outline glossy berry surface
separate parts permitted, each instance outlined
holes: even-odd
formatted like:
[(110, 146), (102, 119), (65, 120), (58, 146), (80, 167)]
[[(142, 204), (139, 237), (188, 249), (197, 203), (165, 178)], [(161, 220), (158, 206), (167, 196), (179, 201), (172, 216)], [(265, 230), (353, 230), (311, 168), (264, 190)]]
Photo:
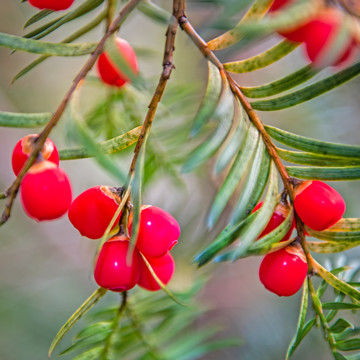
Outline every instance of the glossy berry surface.
[[(176, 243), (180, 235), (180, 228), (178, 223), (171, 215), (161, 208), (153, 206), (142, 206), (140, 213), (140, 220), (139, 229), (136, 246), (141, 253), (145, 256), (154, 258), (163, 256), (170, 250), (171, 250)], [(129, 230), (131, 234), (131, 224)]]
[[(174, 273), (175, 269), (175, 263), (173, 258), (170, 253), (167, 253), (161, 257), (156, 258), (152, 258), (148, 257), (147, 260), (150, 264), (152, 268), (157, 276), (165, 285), (169, 283)], [(141, 259), (141, 272), (139, 280), (138, 285), (143, 288), (150, 291), (156, 291), (162, 289), (151, 274), (144, 261)]]
[(288, 247), (266, 255), (262, 261), (259, 271), (259, 276), (260, 280), (266, 289), (280, 296), (293, 296), (302, 286), (307, 274), (308, 267), (301, 249), (289, 245)]
[[(103, 236), (104, 233), (112, 218), (117, 210), (121, 200), (120, 196), (116, 193), (116, 189), (106, 186), (95, 186), (81, 193), (73, 202), (70, 207), (68, 215), (69, 219), (72, 224), (82, 235), (92, 239), (97, 239)], [(121, 213), (116, 220), (113, 227), (117, 226)]]
[(325, 183), (320, 181), (305, 181), (295, 188), (294, 208), (301, 220), (310, 228), (317, 231), (322, 231), (330, 227), (342, 218), (346, 207), (344, 199), (341, 196), (336, 190)]
[[(37, 134), (31, 134), (21, 138), (15, 146), (12, 153), (12, 169), (16, 177), (29, 157), (34, 142), (38, 136)], [(47, 160), (54, 163), (54, 164), (59, 165), (59, 155), (56, 147), (52, 141), (48, 137), (45, 142), (42, 150), (40, 154), (43, 160)]]
[(120, 292), (128, 290), (135, 286), (139, 279), (141, 266), (140, 262), (141, 258), (137, 250), (135, 248), (134, 250), (131, 264), (127, 264), (126, 260), (129, 243), (128, 239), (123, 236), (115, 236), (104, 243), (96, 262), (94, 273), (95, 280), (99, 286), (113, 291)]
[[(126, 84), (130, 80), (118, 69), (117, 69), (106, 52), (103, 52), (99, 57), (97, 64), (97, 70), (101, 79), (105, 83), (116, 87), (120, 87)], [(137, 58), (135, 53), (133, 49), (127, 41), (117, 37), (116, 42), (119, 51), (122, 55), (127, 61), (132, 70), (137, 74), (138, 72), (138, 67)]]
[[(282, 223), (286, 218), (290, 210), (290, 207), (282, 204), (281, 203), (276, 206), (273, 214), (269, 222), (263, 231), (259, 236), (259, 238), (260, 238), (266, 235), (282, 224)], [(284, 241), (289, 239), (291, 235), (294, 228), (294, 222), (293, 222), (290, 229), (289, 230), (281, 241)], [(262, 206), (263, 202), (259, 202), (253, 210), (253, 212), (257, 211)]]
[(28, 1), (31, 5), (40, 9), (47, 9), (56, 11), (63, 10), (67, 9), (68, 8), (73, 4), (74, 0), (28, 0)]
[(24, 209), (28, 216), (39, 221), (46, 220), (50, 220), (58, 218), (65, 214), (68, 210), (70, 206), (72, 198), (72, 192), (70, 182), (66, 174), (63, 170), (53, 163), (48, 161), (42, 161), (33, 165), (26, 174), (23, 179), (21, 184), (20, 191), (21, 201)]
[[(344, 23), (345, 19), (341, 11), (334, 8), (329, 8), (310, 21), (306, 28), (306, 32), (304, 41), (306, 45), (306, 51), (309, 58), (312, 62), (321, 64), (325, 61), (328, 62), (324, 65), (336, 66), (346, 62), (352, 55), (356, 48), (356, 41), (349, 35), (335, 54), (330, 53), (333, 52), (331, 48)], [(333, 59), (325, 59), (331, 55)]]

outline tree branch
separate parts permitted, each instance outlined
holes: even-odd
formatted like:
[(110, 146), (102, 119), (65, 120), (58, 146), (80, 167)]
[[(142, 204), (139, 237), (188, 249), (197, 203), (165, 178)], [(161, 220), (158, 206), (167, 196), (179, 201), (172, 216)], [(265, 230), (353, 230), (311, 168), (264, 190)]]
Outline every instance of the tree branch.
[(101, 39), (94, 51), (88, 60), (73, 81), (72, 85), (65, 95), (59, 106), (46, 126), (40, 134), (36, 141), (29, 157), (22, 169), (13, 183), (5, 192), (5, 197), (8, 198), (5, 208), (0, 220), (0, 226), (6, 222), (10, 216), (13, 203), (19, 189), (22, 180), (28, 170), (36, 159), (52, 129), (55, 127), (66, 108), (75, 90), (82, 85), (84, 79), (95, 63), (98, 57), (103, 50), (103, 47), (106, 41), (112, 34), (116, 32), (121, 24), (127, 16), (137, 5), (142, 0), (130, 0), (123, 8), (116, 19), (109, 26), (106, 33)]
[[(186, 33), (206, 58), (216, 66), (220, 72), (221, 76), (227, 78), (231, 89), (234, 94), (240, 101), (249, 118), (253, 123), (261, 135), (269, 154), (276, 166), (282, 179), (286, 191), (289, 196), (291, 203), (293, 203), (294, 197), (293, 179), (289, 176), (286, 169), (276, 151), (276, 147), (269, 135), (268, 135), (260, 118), (246, 98), (238, 85), (224, 68), (221, 62), (209, 48), (207, 44), (196, 31), (192, 26), (184, 13), (178, 19), (180, 26)], [(294, 210), (296, 222), (296, 226), (301, 245), (306, 257), (308, 265), (308, 272), (312, 274), (313, 268), (312, 258), (305, 239), (304, 227), (302, 222)]]
[(173, 0), (173, 18), (167, 29), (165, 47), (163, 59), (163, 69), (158, 84), (148, 107), (149, 109), (146, 115), (138, 141), (134, 150), (134, 154), (129, 171), (129, 178), (134, 173), (138, 156), (145, 139), (148, 135), (159, 103), (163, 95), (164, 91), (173, 69), (175, 68), (173, 62), (173, 55), (175, 48), (175, 40), (177, 28), (179, 23), (178, 19), (184, 15), (185, 11), (185, 0)]

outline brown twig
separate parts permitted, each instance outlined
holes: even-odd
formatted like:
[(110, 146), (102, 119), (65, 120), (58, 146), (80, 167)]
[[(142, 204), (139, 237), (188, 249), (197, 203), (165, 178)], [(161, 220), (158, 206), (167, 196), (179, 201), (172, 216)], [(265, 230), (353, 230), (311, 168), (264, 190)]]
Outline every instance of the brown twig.
[(130, 0), (122, 9), (116, 19), (111, 23), (106, 32), (99, 42), (97, 46), (92, 54), (73, 81), (72, 85), (65, 95), (57, 109), (50, 120), (37, 139), (30, 155), (14, 182), (5, 192), (5, 197), (8, 198), (5, 208), (0, 220), (0, 226), (6, 222), (10, 216), (13, 203), (20, 186), (22, 180), (28, 170), (36, 159), (52, 129), (55, 127), (66, 108), (75, 90), (82, 85), (84, 79), (88, 73), (92, 68), (101, 52), (106, 41), (111, 35), (117, 31), (120, 25), (126, 17), (136, 6), (141, 0)]
[(185, 14), (185, 0), (173, 0), (173, 18), (167, 29), (165, 47), (163, 59), (163, 69), (158, 84), (148, 107), (149, 109), (146, 115), (138, 141), (134, 150), (134, 154), (129, 171), (129, 178), (135, 172), (135, 168), (138, 156), (145, 139), (148, 135), (159, 103), (163, 95), (165, 88), (170, 77), (171, 73), (174, 68), (173, 59), (173, 55), (175, 48), (175, 41), (176, 33), (180, 18)]
[[(207, 44), (196, 31), (188, 20), (184, 13), (178, 20), (181, 27), (186, 33), (206, 58), (216, 66), (220, 72), (222, 77), (226, 77), (231, 89), (234, 94), (240, 101), (249, 118), (253, 123), (259, 132), (262, 138), (270, 156), (274, 162), (282, 179), (285, 188), (292, 204), (293, 203), (294, 197), (293, 179), (289, 175), (286, 169), (276, 151), (276, 147), (269, 135), (268, 135), (260, 118), (246, 98), (238, 85), (224, 68), (222, 63), (210, 49)], [(302, 222), (295, 212), (296, 226), (301, 245), (306, 257), (308, 264), (308, 270), (311, 274), (313, 270), (313, 265), (312, 258), (305, 239), (304, 231), (304, 227)]]

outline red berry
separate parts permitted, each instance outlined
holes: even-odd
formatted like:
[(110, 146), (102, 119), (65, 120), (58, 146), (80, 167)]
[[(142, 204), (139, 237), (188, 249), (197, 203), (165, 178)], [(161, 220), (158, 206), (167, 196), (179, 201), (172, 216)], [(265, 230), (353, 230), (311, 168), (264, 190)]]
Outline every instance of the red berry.
[(304, 254), (300, 248), (293, 246), (288, 246), (288, 247), (266, 255), (261, 263), (259, 271), (259, 277), (266, 289), (280, 296), (292, 296), (300, 289), (306, 277), (308, 269)]
[[(166, 285), (171, 279), (174, 273), (175, 269), (175, 263), (173, 258), (169, 252), (164, 255), (164, 256), (156, 258), (152, 258), (148, 257), (147, 259), (158, 278)], [(139, 280), (138, 285), (143, 288), (150, 291), (156, 291), (162, 289), (151, 274), (144, 261), (142, 259), (141, 264), (141, 272)]]
[[(336, 39), (337, 36), (343, 25), (345, 20), (344, 16), (340, 10), (333, 8), (329, 8), (324, 11), (315, 18), (309, 22), (305, 36), (306, 51), (309, 58), (312, 62), (321, 64), (328, 54), (327, 53)], [(334, 66), (339, 65), (350, 58), (356, 48), (356, 40), (351, 36), (349, 36), (344, 42), (336, 55), (333, 59), (329, 59), (330, 63), (326, 65)]]
[(342, 218), (346, 207), (344, 199), (341, 196), (336, 190), (323, 182), (319, 181), (304, 181), (294, 189), (294, 208), (301, 220), (310, 228), (317, 231), (322, 231), (330, 227)]
[(127, 264), (127, 253), (129, 246), (128, 238), (124, 236), (115, 236), (106, 242), (105, 242), (96, 261), (94, 276), (95, 280), (99, 286), (113, 291), (120, 292), (128, 290), (135, 286), (139, 279), (141, 266), (140, 262), (141, 258), (136, 248), (134, 250), (131, 264)]
[(293, 42), (305, 42), (309, 35), (311, 36), (311, 22), (308, 22), (296, 28), (287, 30), (279, 31), (277, 32), (281, 35), (287, 39)]
[(274, 12), (280, 9), (294, 1), (295, 0), (274, 0), (269, 10), (269, 12)]
[[(333, 8), (329, 8), (324, 11), (315, 18), (316, 19), (311, 20), (307, 26), (306, 38), (304, 39), (306, 46), (306, 51), (309, 58), (313, 62), (322, 62), (323, 58), (331, 47), (344, 23), (344, 16), (340, 10)], [(341, 47), (340, 52), (336, 55), (334, 59), (330, 59), (331, 63), (326, 65), (332, 66), (339, 65), (349, 59), (352, 55), (356, 47), (356, 41), (352, 36), (348, 36), (348, 38)]]
[(40, 9), (47, 9), (56, 11), (60, 10), (64, 10), (68, 8), (73, 4), (74, 0), (28, 0), (28, 1), (31, 5)]
[[(23, 166), (29, 157), (34, 143), (38, 135), (36, 134), (29, 134), (18, 141), (14, 148), (12, 155), (12, 168), (15, 175), (17, 176), (21, 170)], [(47, 138), (39, 155), (41, 155), (42, 159), (50, 161), (59, 166), (59, 156), (56, 147), (52, 141), (48, 138)]]
[[(117, 192), (116, 188), (112, 188), (107, 186), (95, 186), (81, 193), (73, 202), (70, 207), (68, 215), (70, 221), (76, 229), (78, 229), (81, 234), (91, 239), (97, 239), (103, 236), (104, 233), (112, 218), (117, 210), (121, 200), (121, 198)], [(113, 226), (113, 228), (118, 225), (119, 219), (122, 213), (120, 213)]]
[[(99, 75), (103, 81), (107, 84), (118, 87), (122, 86), (130, 80), (115, 66), (105, 51), (99, 57), (97, 64), (97, 68)], [(120, 38), (116, 38), (116, 43), (120, 53), (124, 56), (130, 66), (137, 75), (138, 72), (138, 65), (136, 55), (133, 49), (127, 41)]]
[[(267, 225), (263, 231), (259, 236), (259, 238), (260, 238), (266, 235), (282, 224), (282, 223), (286, 218), (290, 210), (290, 206), (280, 203), (275, 207), (275, 208), (274, 212)], [(293, 221), (290, 229), (281, 241), (285, 241), (289, 239), (292, 233), (295, 226)], [(258, 210), (262, 206), (263, 202), (259, 202), (253, 210), (252, 212), (254, 212)]]
[[(136, 245), (139, 251), (146, 257), (158, 258), (164, 255), (174, 247), (180, 235), (180, 227), (176, 220), (168, 213), (162, 209), (151, 205), (142, 206), (140, 213), (140, 219), (139, 230)], [(128, 225), (130, 234), (132, 229), (132, 223)]]
[(72, 195), (70, 182), (65, 172), (55, 164), (49, 161), (42, 161), (33, 165), (26, 174), (23, 179), (21, 184), (20, 191), (21, 199), (23, 207), (28, 216), (39, 221), (46, 220), (51, 220), (60, 217), (67, 212), (71, 203)]
[[(306, 39), (306, 35), (308, 30), (308, 26), (309, 22), (306, 23), (301, 25), (297, 25), (296, 28), (292, 28), (287, 30), (278, 31), (278, 33), (287, 39), (294, 42), (302, 42)], [(269, 10), (270, 13), (281, 9), (286, 6), (296, 2), (295, 0), (275, 0)]]

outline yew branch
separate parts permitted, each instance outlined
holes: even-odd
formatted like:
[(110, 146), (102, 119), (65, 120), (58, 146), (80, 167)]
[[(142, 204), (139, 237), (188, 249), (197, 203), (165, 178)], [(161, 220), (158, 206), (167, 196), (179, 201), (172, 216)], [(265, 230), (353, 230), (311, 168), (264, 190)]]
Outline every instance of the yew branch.
[[(240, 101), (249, 118), (253, 123), (259, 132), (262, 138), (270, 156), (274, 162), (282, 179), (285, 188), (292, 204), (293, 203), (294, 197), (293, 179), (289, 176), (286, 169), (276, 151), (276, 147), (272, 140), (265, 130), (263, 123), (258, 115), (246, 98), (242, 92), (239, 86), (226, 70), (224, 68), (222, 63), (210, 49), (207, 44), (196, 31), (188, 20), (184, 12), (178, 20), (181, 28), (184, 30), (193, 42), (207, 59), (213, 63), (219, 70), (223, 78), (226, 77), (231, 89), (234, 94)], [(306, 242), (304, 232), (304, 227), (302, 222), (295, 212), (296, 226), (298, 234), (298, 238), (305, 254), (308, 265), (308, 272), (312, 274), (313, 268), (313, 261)]]
[(99, 42), (97, 46), (92, 54), (75, 78), (71, 86), (65, 95), (63, 99), (50, 120), (42, 131), (37, 139), (30, 155), (17, 177), (10, 187), (4, 193), (6, 198), (8, 198), (5, 208), (0, 220), (0, 226), (4, 224), (7, 221), (11, 214), (12, 206), (18, 191), (22, 180), (28, 170), (36, 159), (52, 129), (56, 126), (67, 106), (75, 90), (82, 85), (84, 79), (95, 63), (98, 57), (103, 50), (103, 47), (106, 41), (112, 34), (116, 32), (121, 24), (127, 16), (137, 5), (142, 0), (130, 0), (122, 9), (116, 19), (111, 23), (106, 32)]
[(174, 68), (173, 55), (175, 48), (175, 41), (176, 33), (180, 18), (185, 14), (185, 0), (173, 0), (173, 16), (172, 21), (169, 25), (166, 32), (166, 38), (165, 47), (162, 66), (163, 66), (163, 70), (153, 96), (148, 107), (148, 111), (146, 115), (138, 141), (134, 150), (134, 155), (130, 166), (129, 173), (130, 178), (135, 171), (136, 163), (142, 146), (150, 131), (158, 105), (162, 97), (168, 81)]

